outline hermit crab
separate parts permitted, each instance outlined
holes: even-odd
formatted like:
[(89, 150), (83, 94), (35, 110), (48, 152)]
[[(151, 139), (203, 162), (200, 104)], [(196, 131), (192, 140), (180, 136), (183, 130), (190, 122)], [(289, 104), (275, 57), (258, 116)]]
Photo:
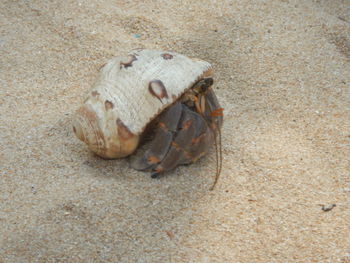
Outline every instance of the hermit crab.
[(213, 190), (221, 171), (221, 138), (220, 131), (223, 121), (223, 111), (212, 88), (213, 82), (211, 65), (207, 62), (197, 59), (193, 59), (174, 52), (166, 52), (151, 50), (134, 50), (125, 56), (113, 58), (101, 68), (97, 80), (82, 106), (77, 110), (73, 124), (73, 130), (77, 137), (88, 145), (91, 150), (101, 157), (109, 159), (125, 157), (134, 153), (137, 148), (144, 149), (131, 157), (131, 165), (135, 170), (150, 171), (152, 177), (156, 177), (160, 174), (171, 170), (180, 165), (193, 163), (208, 152), (211, 146), (215, 143), (216, 149), (217, 170)]

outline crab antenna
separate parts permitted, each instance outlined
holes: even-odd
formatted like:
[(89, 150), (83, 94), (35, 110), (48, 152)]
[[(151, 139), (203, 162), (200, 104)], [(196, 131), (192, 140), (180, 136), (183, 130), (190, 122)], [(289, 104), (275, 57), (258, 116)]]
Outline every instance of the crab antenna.
[[(210, 113), (209, 116), (214, 117), (214, 122), (214, 123), (208, 126), (211, 127), (214, 134), (214, 142), (216, 153), (216, 174), (214, 182), (210, 189), (212, 191), (215, 187), (219, 179), (221, 173), (222, 165), (222, 153), (221, 134), (219, 122), (219, 119), (216, 119), (215, 117), (219, 117), (224, 115), (223, 114), (224, 109), (222, 108), (217, 108)], [(198, 100), (195, 104), (198, 112), (199, 112), (203, 115), (205, 110), (201, 110), (201, 106)], [(207, 89), (203, 92), (205, 93), (209, 90)], [(206, 106), (202, 106), (203, 108)]]
[(215, 138), (214, 142), (216, 151), (216, 176), (213, 184), (211, 188), (210, 189), (211, 191), (214, 190), (220, 176), (222, 167), (222, 151), (221, 136), (221, 132), (219, 127), (216, 132), (213, 128)]

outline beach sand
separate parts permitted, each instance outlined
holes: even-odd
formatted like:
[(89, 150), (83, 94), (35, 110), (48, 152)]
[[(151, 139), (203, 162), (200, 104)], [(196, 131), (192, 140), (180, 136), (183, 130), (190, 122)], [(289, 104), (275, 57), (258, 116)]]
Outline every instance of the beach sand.
[[(153, 262), (341, 262), (350, 263), (350, 1), (344, 0), (198, 1), (143, 1), (91, 0), (43, 1), (9, 0), (0, 2), (0, 64), (0, 262)], [(73, 115), (89, 91), (99, 68), (109, 59), (135, 48), (171, 50), (209, 61), (215, 70), (215, 91), (225, 111), (225, 122), (222, 130), (223, 168), (220, 180), (214, 191), (208, 191), (214, 179), (216, 166), (214, 151), (193, 165), (181, 167), (159, 179), (151, 179), (149, 174), (132, 170), (127, 159), (105, 161), (95, 156), (73, 134), (71, 124)], [(337, 204), (331, 211), (322, 211), (322, 205), (327, 206)]]

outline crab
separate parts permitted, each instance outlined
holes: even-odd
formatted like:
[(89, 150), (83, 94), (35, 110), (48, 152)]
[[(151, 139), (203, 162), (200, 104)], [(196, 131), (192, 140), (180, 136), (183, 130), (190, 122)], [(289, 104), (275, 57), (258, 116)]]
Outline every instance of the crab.
[(93, 88), (88, 95), (83, 104), (77, 111), (73, 123), (73, 130), (77, 137), (88, 145), (91, 150), (103, 158), (109, 159), (126, 157), (133, 154), (131, 161), (131, 167), (137, 170), (150, 172), (153, 179), (181, 165), (194, 163), (208, 152), (213, 144), (216, 146), (217, 171), (212, 190), (215, 186), (221, 171), (221, 129), (223, 121), (223, 111), (213, 90), (212, 68), (209, 63), (198, 59), (193, 59), (177, 53), (151, 50), (134, 50), (125, 56), (113, 58), (102, 67)]

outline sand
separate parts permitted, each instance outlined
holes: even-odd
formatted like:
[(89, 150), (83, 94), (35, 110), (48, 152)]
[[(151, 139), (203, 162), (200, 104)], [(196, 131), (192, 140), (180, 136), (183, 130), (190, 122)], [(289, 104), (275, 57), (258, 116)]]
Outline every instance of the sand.
[[(193, 1), (112, 1), (84, 0), (51, 1), (3, 0), (0, 4), (0, 49), (1, 55), (0, 74), (0, 262), (237, 262), (350, 262), (350, 4), (349, 0)], [(225, 110), (225, 121), (223, 129), (223, 171), (215, 192), (209, 190), (215, 175), (215, 151), (193, 165), (179, 168), (158, 180), (151, 179), (149, 174), (132, 170), (127, 159), (106, 161), (94, 156), (73, 134), (71, 124), (73, 115), (92, 85), (98, 69), (111, 57), (139, 47), (174, 51), (209, 61), (215, 69), (215, 90)], [(322, 206), (337, 204), (331, 211), (323, 211)]]

